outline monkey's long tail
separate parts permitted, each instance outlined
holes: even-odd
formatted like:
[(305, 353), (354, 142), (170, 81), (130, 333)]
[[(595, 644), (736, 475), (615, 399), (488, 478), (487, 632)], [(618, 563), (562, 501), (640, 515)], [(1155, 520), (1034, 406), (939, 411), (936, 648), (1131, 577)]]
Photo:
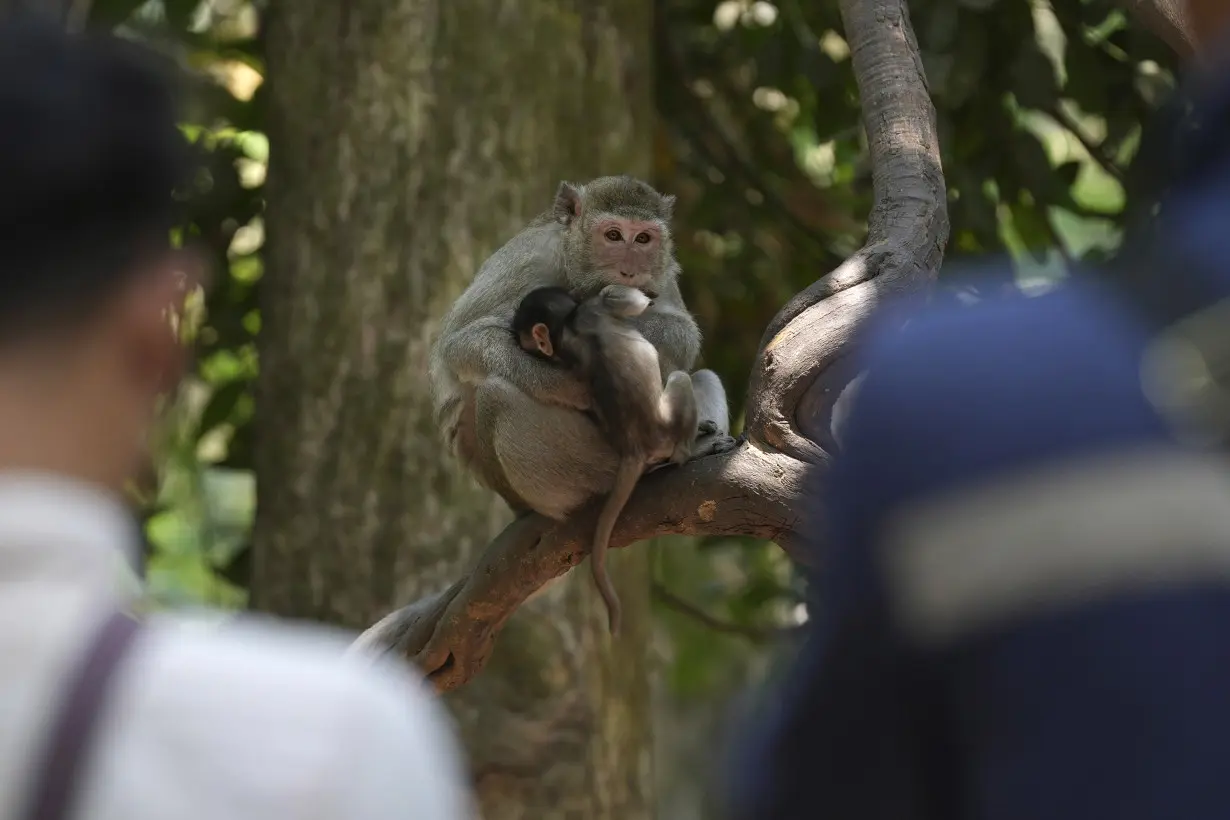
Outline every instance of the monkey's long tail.
[(615, 523), (626, 505), (644, 469), (644, 459), (637, 457), (625, 456), (621, 461), (611, 490), (599, 516), (591, 551), (591, 569), (595, 583), (608, 609), (609, 630), (612, 636), (618, 636), (621, 623), (621, 604), (606, 567), (606, 555)]

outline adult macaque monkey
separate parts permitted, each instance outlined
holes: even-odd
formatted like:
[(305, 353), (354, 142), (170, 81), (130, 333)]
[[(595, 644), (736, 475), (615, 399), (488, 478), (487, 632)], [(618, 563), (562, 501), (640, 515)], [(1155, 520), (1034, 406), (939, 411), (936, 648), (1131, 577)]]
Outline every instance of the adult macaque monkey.
[(572, 370), (589, 385), (597, 425), (620, 458), (615, 481), (598, 518), (590, 555), (592, 575), (608, 609), (610, 634), (619, 634), (622, 607), (604, 563), (613, 527), (645, 469), (658, 462), (682, 463), (690, 459), (699, 425), (692, 381), (686, 371), (672, 371), (663, 387), (657, 351), (628, 322), (653, 303), (641, 290), (620, 285), (608, 285), (596, 296), (579, 303), (562, 287), (535, 288), (520, 302), (511, 325), (523, 350)]
[[(530, 510), (560, 520), (593, 497), (611, 491), (620, 459), (588, 411), (593, 407), (587, 383), (574, 372), (523, 352), (510, 328), (513, 315), (522, 298), (537, 287), (564, 286), (578, 299), (590, 298), (610, 284), (627, 285), (653, 294), (653, 305), (629, 322), (657, 350), (662, 379), (675, 370), (690, 371), (700, 350), (700, 331), (683, 304), (676, 280), (679, 272), (668, 227), (674, 198), (662, 195), (645, 182), (626, 177), (602, 177), (582, 186), (561, 183), (552, 209), (538, 217), (484, 262), (471, 284), (443, 318), (439, 337), (430, 356), (430, 375), (437, 422), (451, 449), (483, 484), (497, 491), (519, 514)], [(717, 375), (705, 369), (691, 375), (700, 421), (694, 456), (717, 452), (729, 445), (729, 422), (724, 391)]]

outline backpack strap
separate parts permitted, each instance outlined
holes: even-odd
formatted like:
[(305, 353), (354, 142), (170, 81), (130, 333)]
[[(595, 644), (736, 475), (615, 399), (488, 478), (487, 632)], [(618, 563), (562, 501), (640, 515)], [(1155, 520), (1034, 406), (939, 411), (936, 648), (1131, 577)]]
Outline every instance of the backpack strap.
[(23, 820), (68, 820), (84, 763), (114, 672), (140, 629), (138, 622), (124, 613), (114, 612), (103, 623), (71, 681), (52, 724), (29, 797)]

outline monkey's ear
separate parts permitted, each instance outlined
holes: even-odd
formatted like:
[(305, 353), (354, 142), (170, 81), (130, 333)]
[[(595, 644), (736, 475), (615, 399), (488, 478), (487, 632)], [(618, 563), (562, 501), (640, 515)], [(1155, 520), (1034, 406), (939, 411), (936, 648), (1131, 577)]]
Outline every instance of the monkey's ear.
[(531, 334), (538, 349), (541, 354), (549, 358), (553, 356), (553, 345), (550, 336), (549, 329), (545, 323), (536, 323), (531, 330)]
[(676, 196), (672, 195), (663, 195), (661, 198), (662, 213), (665, 218), (669, 219), (673, 213), (673, 208), (676, 202)]
[(565, 181), (558, 186), (554, 206), (554, 214), (556, 219), (566, 226), (570, 225), (572, 221), (581, 215), (582, 205), (582, 199), (580, 189)]

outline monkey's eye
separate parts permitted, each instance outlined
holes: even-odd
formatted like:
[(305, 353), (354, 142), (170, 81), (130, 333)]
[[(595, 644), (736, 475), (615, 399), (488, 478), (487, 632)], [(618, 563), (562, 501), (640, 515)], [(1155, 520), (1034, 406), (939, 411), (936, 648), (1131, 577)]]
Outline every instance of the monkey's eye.
[(623, 237), (621, 233), (618, 229), (613, 228), (606, 231), (605, 236), (608, 240), (615, 242), (621, 241)]
[(646, 244), (650, 242), (651, 238), (649, 234), (645, 232), (642, 232), (637, 234), (635, 238), (635, 242), (639, 244)]

